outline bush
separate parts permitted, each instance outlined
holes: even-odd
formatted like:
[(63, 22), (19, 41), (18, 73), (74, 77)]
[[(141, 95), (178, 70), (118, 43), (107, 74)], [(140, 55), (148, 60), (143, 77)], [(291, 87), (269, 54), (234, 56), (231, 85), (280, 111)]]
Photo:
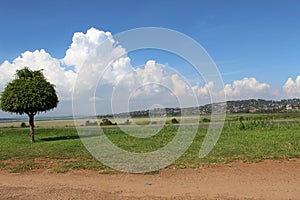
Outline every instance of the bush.
[(25, 128), (26, 127), (26, 123), (24, 122), (23, 121), (20, 125), (21, 128)]
[(211, 120), (207, 118), (205, 118), (201, 121), (204, 122), (210, 122)]
[(94, 126), (98, 125), (97, 121), (92, 122), (91, 123), (88, 119), (85, 123), (86, 126)]
[(130, 125), (131, 123), (131, 122), (128, 118), (124, 123), (124, 125)]
[(178, 124), (180, 122), (175, 118), (174, 117), (171, 121), (172, 124)]
[(100, 126), (104, 126), (117, 125), (116, 123), (112, 123), (109, 119), (105, 118), (101, 120), (103, 121), (100, 123)]

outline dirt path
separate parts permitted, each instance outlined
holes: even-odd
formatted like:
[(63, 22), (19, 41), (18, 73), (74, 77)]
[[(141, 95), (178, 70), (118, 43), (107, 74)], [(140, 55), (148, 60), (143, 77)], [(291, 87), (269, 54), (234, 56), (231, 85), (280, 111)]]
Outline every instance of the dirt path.
[(300, 159), (288, 161), (266, 161), (259, 163), (245, 164), (247, 163), (234, 163), (210, 168), (174, 170), (170, 169), (162, 170), (160, 174), (152, 175), (130, 174), (119, 173), (115, 174), (100, 174), (94, 171), (75, 171), (64, 174), (51, 174), (45, 171), (16, 174), (0, 171), (0, 199), (300, 199)]

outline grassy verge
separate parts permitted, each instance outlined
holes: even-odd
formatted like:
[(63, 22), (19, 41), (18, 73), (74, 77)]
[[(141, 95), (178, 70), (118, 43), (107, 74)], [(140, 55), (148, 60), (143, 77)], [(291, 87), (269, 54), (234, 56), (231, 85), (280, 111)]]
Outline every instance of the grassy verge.
[[(271, 126), (267, 124), (259, 123), (240, 128), (241, 124), (237, 122), (225, 127), (219, 140), (212, 152), (206, 157), (201, 160), (198, 156), (199, 150), (206, 133), (207, 129), (203, 128), (199, 128), (198, 132), (190, 148), (174, 163), (168, 167), (177, 168), (196, 167), (218, 163), (226, 163), (238, 160), (242, 160), (246, 162), (255, 162), (267, 159), (287, 159), (300, 157), (300, 124), (282, 125), (278, 124)], [(20, 172), (38, 169), (48, 169), (53, 172), (65, 172), (69, 170), (87, 169), (103, 171), (104, 170), (110, 170), (105, 166), (93, 158), (83, 145), (80, 140), (75, 129), (57, 128), (44, 129), (40, 128), (36, 130), (36, 142), (32, 144), (29, 141), (28, 130), (19, 128), (2, 128), (0, 131), (0, 168), (8, 170), (12, 172)], [(152, 137), (146, 139), (136, 138), (123, 133), (119, 130), (106, 130), (105, 133), (110, 139), (114, 143), (124, 149), (134, 152), (147, 152), (155, 150), (167, 144), (176, 134), (177, 128), (173, 127), (165, 127), (159, 133)]]

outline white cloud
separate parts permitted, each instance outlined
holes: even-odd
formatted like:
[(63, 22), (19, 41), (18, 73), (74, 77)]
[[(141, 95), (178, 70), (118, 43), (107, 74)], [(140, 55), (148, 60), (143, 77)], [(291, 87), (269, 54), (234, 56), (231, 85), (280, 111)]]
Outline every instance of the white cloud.
[(207, 83), (202, 87), (198, 85), (196, 85), (192, 87), (194, 91), (199, 97), (199, 98), (204, 99), (210, 99), (211, 94), (214, 90), (214, 84), (213, 82), (209, 82)]
[(94, 28), (90, 28), (85, 34), (81, 32), (77, 32), (73, 34), (72, 42), (69, 48), (66, 52), (66, 55), (62, 60), (66, 65), (71, 66), (75, 66), (76, 71), (78, 72), (83, 64), (84, 62), (88, 57), (99, 45), (100, 44), (107, 40), (112, 40), (112, 36), (110, 32), (106, 32), (98, 30)]
[(53, 58), (46, 52), (42, 49), (43, 50), (37, 50), (33, 52), (27, 51), (23, 53), (18, 57), (11, 62), (6, 61), (0, 65), (0, 89), (3, 90), (5, 85), (14, 78), (16, 71), (21, 69), (26, 66), (33, 70), (38, 70), (43, 69), (43, 73), (48, 80), (52, 83), (56, 85), (56, 87), (59, 97), (62, 99), (70, 98), (72, 92), (72, 88), (76, 75), (73, 71), (66, 71), (61, 65), (58, 59)]
[(257, 80), (254, 78), (248, 78), (246, 77), (245, 79), (239, 80), (234, 81), (232, 84), (226, 84), (225, 87), (225, 93), (228, 100), (248, 99), (265, 98), (269, 98), (273, 95), (269, 84), (265, 83), (261, 83)]
[(104, 80), (103, 81), (110, 84), (115, 85), (121, 80), (122, 80), (123, 76), (133, 70), (133, 68), (131, 65), (130, 61), (131, 61), (129, 57), (128, 57), (125, 56), (118, 59), (109, 67), (106, 70), (103, 77)]
[(132, 90), (136, 90), (132, 97), (136, 98), (141, 97), (146, 98), (150, 98), (155, 95), (161, 96), (167, 93), (171, 95), (178, 96), (188, 96), (192, 95), (192, 91), (187, 82), (185, 82), (183, 78), (171, 68), (166, 66), (162, 64), (157, 63), (153, 60), (148, 60), (143, 68), (132, 68), (130, 73), (126, 73), (123, 78), (120, 84), (124, 85)]
[[(72, 97), (72, 91), (76, 80), (79, 85), (77, 89), (89, 102), (98, 102), (105, 108), (110, 106), (110, 100), (113, 90), (118, 92), (117, 103), (123, 102), (125, 97), (130, 98), (136, 102), (149, 105), (160, 102), (164, 105), (176, 105), (172, 103), (180, 99), (181, 106), (187, 106), (195, 104), (194, 94), (196, 95), (200, 104), (209, 103), (212, 95), (216, 99), (222, 95), (222, 91), (216, 91), (214, 82), (209, 82), (202, 85), (189, 85), (189, 81), (184, 77), (173, 69), (169, 67), (152, 60), (147, 61), (143, 67), (136, 68), (131, 65), (131, 61), (127, 54), (126, 50), (121, 46), (116, 44), (110, 32), (106, 32), (92, 28), (85, 33), (80, 32), (74, 33), (70, 46), (66, 53), (65, 57), (61, 59), (54, 58), (44, 50), (37, 50), (33, 52), (26, 51), (12, 61), (13, 62), (6, 61), (0, 64), (0, 90), (4, 89), (5, 84), (12, 80), (17, 70), (27, 66), (33, 70), (44, 69), (43, 73), (50, 82), (56, 85), (60, 101), (70, 100)], [(237, 99), (262, 98), (275, 98), (280, 96), (271, 89), (269, 84), (260, 82), (254, 78), (243, 78), (245, 79), (233, 81), (233, 83), (225, 85), (225, 92), (228, 100)], [(286, 97), (300, 97), (300, 75), (294, 80), (289, 78), (282, 88)], [(99, 76), (102, 76), (101, 83), (104, 87), (99, 94), (85, 95), (95, 91), (99, 80)], [(74, 66), (75, 70), (66, 70), (65, 66)], [(79, 71), (84, 67), (88, 69)], [(77, 80), (79, 73), (81, 77)]]
[[(153, 60), (149, 60), (143, 67), (135, 68), (131, 68), (131, 71), (124, 73), (122, 77), (119, 81), (114, 84), (114, 96), (113, 98), (121, 101), (115, 103), (114, 105), (118, 105), (119, 109), (122, 110), (127, 106), (127, 102), (142, 102), (148, 108), (155, 102), (166, 106), (171, 105), (180, 105), (182, 106), (195, 105), (195, 100), (193, 97), (193, 93), (192, 89), (184, 79), (180, 75), (170, 68), (164, 65), (157, 63)], [(194, 104), (190, 104), (193, 102)]]
[(300, 76), (296, 76), (298, 77), (294, 80), (292, 78), (288, 78), (288, 79), (285, 84), (284, 84), (282, 88), (285, 93), (285, 97), (286, 96), (290, 98), (300, 98)]
[[(92, 28), (85, 33), (78, 32), (73, 35), (72, 43), (69, 48), (66, 52), (66, 56), (60, 61), (66, 65), (71, 65), (75, 67), (75, 71), (77, 74), (76, 87), (76, 91), (77, 95), (85, 96), (88, 93), (95, 90), (99, 80), (106, 84), (110, 84), (114, 85), (121, 79), (123, 75), (132, 70), (132, 67), (130, 63), (130, 59), (127, 55), (126, 50), (122, 46), (117, 44), (113, 38), (110, 32), (106, 32)], [(85, 92), (86, 94), (81, 93)]]

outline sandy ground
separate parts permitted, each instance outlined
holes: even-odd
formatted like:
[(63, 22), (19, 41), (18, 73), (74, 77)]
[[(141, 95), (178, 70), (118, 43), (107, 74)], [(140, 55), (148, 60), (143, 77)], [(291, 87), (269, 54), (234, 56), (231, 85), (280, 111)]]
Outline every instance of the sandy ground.
[(52, 174), (47, 171), (39, 171), (17, 174), (4, 171), (0, 171), (0, 199), (300, 199), (300, 158), (288, 161), (267, 161), (249, 164), (240, 162), (207, 168), (193, 169), (164, 169), (159, 174), (151, 175), (118, 173), (112, 174), (100, 174), (95, 171), (74, 171), (63, 174)]

